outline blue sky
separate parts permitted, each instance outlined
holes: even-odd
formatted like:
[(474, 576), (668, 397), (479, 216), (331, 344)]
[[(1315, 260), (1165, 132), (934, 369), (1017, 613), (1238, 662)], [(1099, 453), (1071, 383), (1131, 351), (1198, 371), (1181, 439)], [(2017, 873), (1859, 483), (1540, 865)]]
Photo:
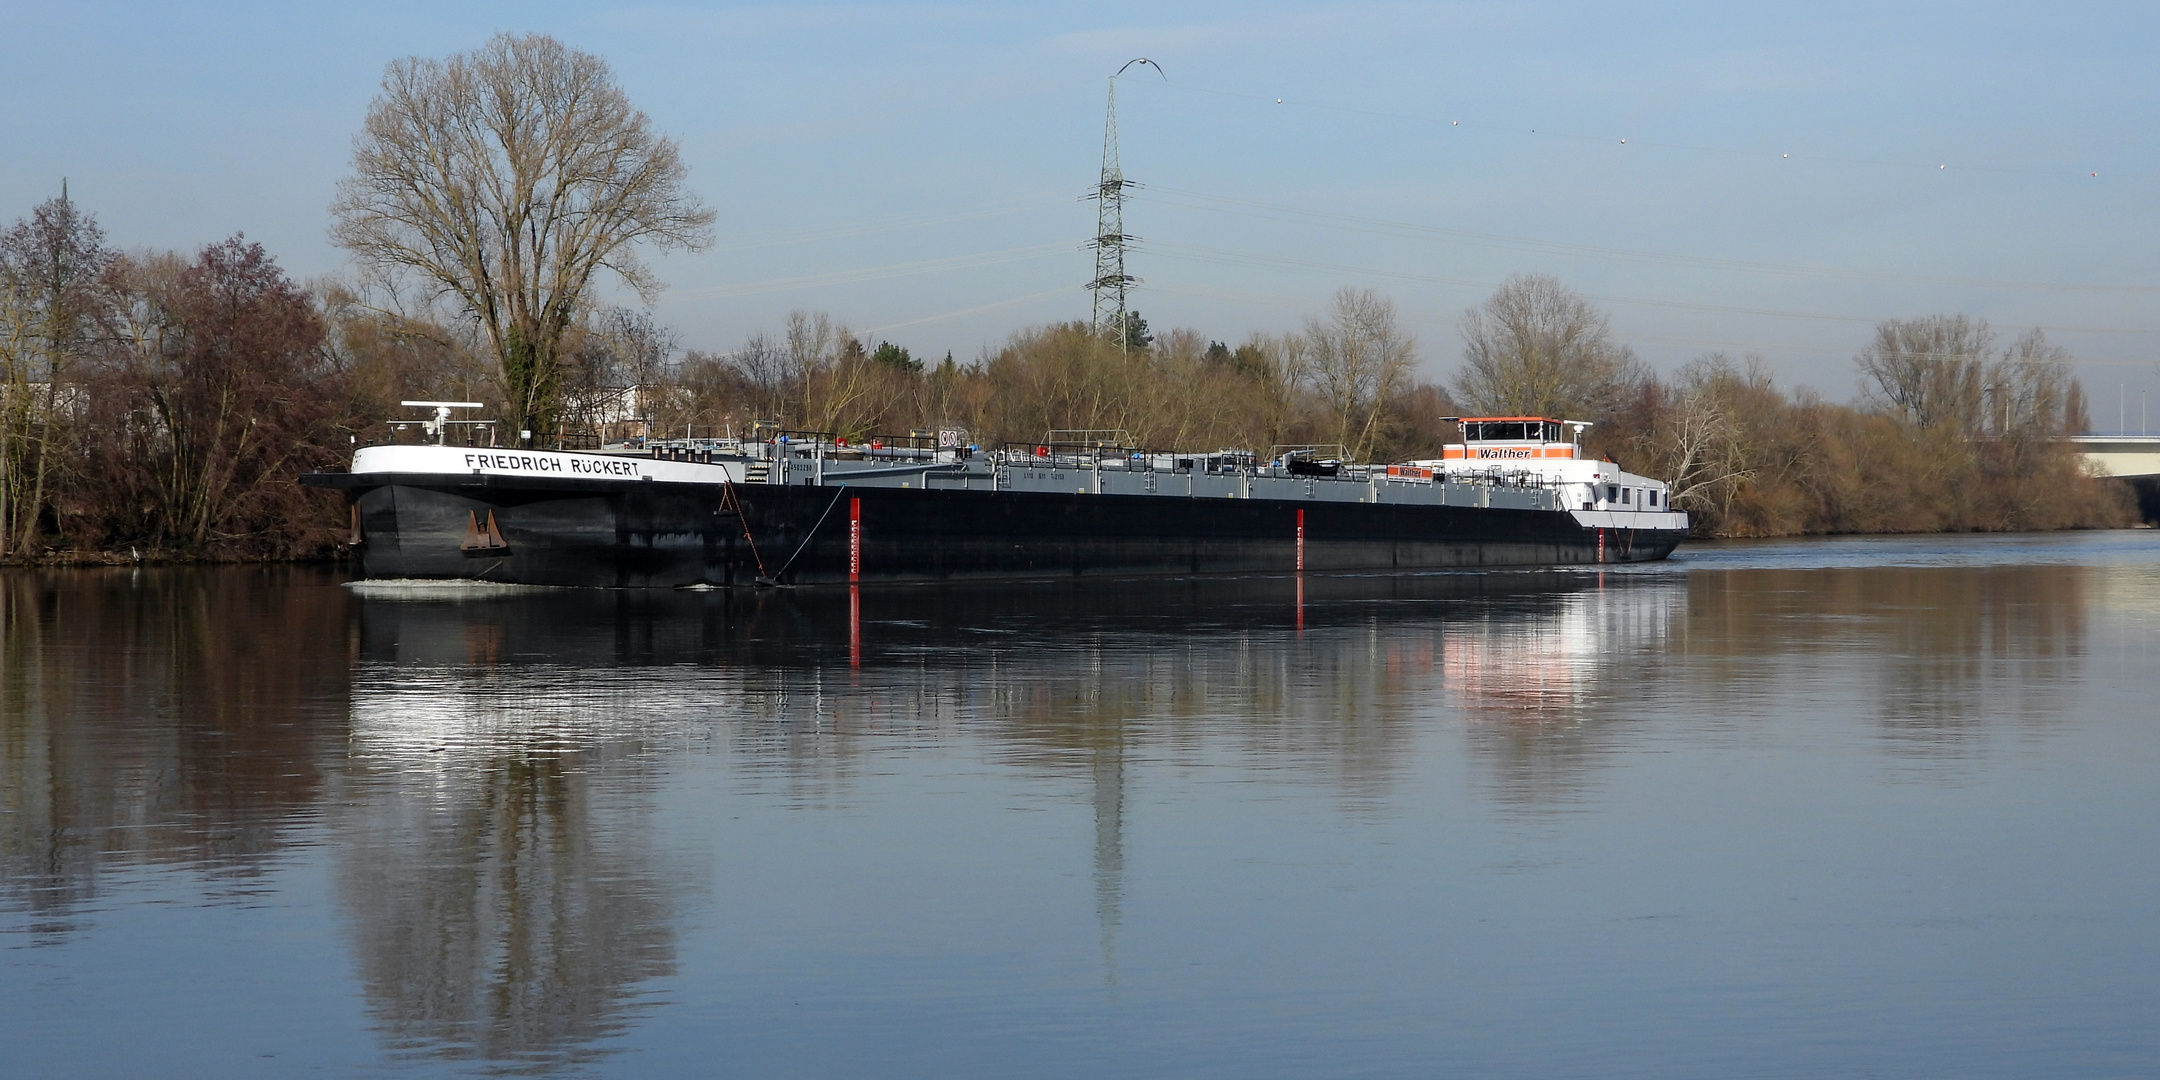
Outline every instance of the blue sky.
[(2098, 427), (2115, 427), (2120, 384), (2134, 431), (2141, 392), (2160, 398), (2160, 110), (2160, 9), (2150, 4), (1967, 5), (1177, 4), (1014, 5), (192, 4), (10, 5), (0, 39), (8, 107), (0, 113), (0, 216), (13, 218), (56, 190), (61, 175), (122, 245), (191, 248), (243, 230), (302, 278), (339, 271), (344, 257), (326, 242), (327, 204), (387, 61), (468, 49), (498, 30), (543, 31), (608, 59), (633, 99), (683, 144), (695, 187), (721, 214), (714, 251), (659, 260), (670, 286), (656, 310), (693, 348), (726, 349), (797, 307), (818, 309), (924, 354), (971, 357), (1019, 325), (1086, 315), (1093, 205), (1078, 199), (1098, 171), (1105, 76), (1136, 55), (1159, 60), (1170, 80), (1137, 70), (1119, 84), (1125, 172), (1145, 185), (1128, 206), (1138, 307), (1156, 327), (1189, 326), (1220, 340), (1292, 328), (1340, 285), (1370, 285), (1393, 296), (1419, 338), (1427, 377), (1446, 378), (1460, 360), (1455, 319), (1511, 272), (1547, 271), (1602, 302), (1620, 335), (1663, 371), (1711, 349), (1765, 354), (1782, 377), (1842, 400), (1853, 392), (1850, 356), (1880, 318), (1963, 310), (2012, 332), (2037, 324), (2080, 356)]

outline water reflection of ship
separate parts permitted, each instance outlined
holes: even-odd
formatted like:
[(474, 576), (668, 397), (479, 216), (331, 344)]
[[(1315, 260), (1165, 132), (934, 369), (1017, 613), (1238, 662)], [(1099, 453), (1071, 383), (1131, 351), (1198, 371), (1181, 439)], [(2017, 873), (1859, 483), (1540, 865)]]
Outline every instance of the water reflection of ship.
[(409, 590), (387, 583), (366, 583), (363, 656), (387, 662), (463, 663), (476, 659), (470, 643), (484, 639), (504, 657), (572, 658), (601, 664), (715, 664), (748, 669), (814, 667), (849, 658), (851, 638), (859, 634), (862, 662), (872, 667), (966, 658), (993, 644), (1009, 649), (1092, 643), (1107, 645), (1235, 631), (1295, 628), (1303, 618), (1311, 629), (1402, 619), (1439, 618), (1463, 604), (1497, 603), (1509, 611), (1532, 615), (1553, 597), (1597, 586), (1597, 575), (1581, 571), (1518, 571), (1462, 574), (1167, 579), (1142, 583), (1085, 581), (842, 591), (695, 592), (642, 590), (523, 590), (457, 585)]
[[(1399, 767), (1434, 664), (1433, 628), (1466, 609), (1497, 625), (1545, 616), (1566, 592), (1595, 586), (1589, 575), (1526, 573), (1415, 578), (1192, 580), (1125, 586), (1086, 585), (748, 595), (625, 592), (461, 593), (461, 601), (391, 600), (364, 605), (360, 686), (395, 687), (398, 708), (374, 708), (366, 691), (356, 707), (356, 738), (425, 754), (430, 743), (487, 743), (535, 722), (558, 737), (597, 738), (640, 717), (692, 717), (726, 726), (730, 750), (778, 769), (802, 797), (817, 800), (815, 788), (847, 784), (876, 735), (902, 728), (941, 735), (964, 729), (988, 735), (999, 760), (1073, 784), (1093, 816), (1092, 876), (1106, 978), (1113, 980), (1125, 889), (1126, 791), (1136, 749), (1192, 742), (1203, 735), (1271, 757), (1301, 759), (1359, 800), (1379, 800)], [(476, 689), (430, 685), (414, 671), (471, 670), (499, 661), (508, 664)], [(575, 669), (536, 660), (581, 657)], [(431, 699), (449, 708), (410, 708)]]
[(1596, 689), (1613, 685), (1616, 666), (1640, 669), (1645, 658), (1662, 650), (1683, 611), (1684, 591), (1666, 583), (1574, 592), (1556, 596), (1551, 609), (1533, 620), (1488, 611), (1470, 619), (1450, 621), (1442, 630), (1443, 670), (1449, 691), (1475, 718), (1507, 722), (1564, 722), (1578, 717), (1578, 709)]
[(1532, 619), (1495, 611), (1449, 622), (1440, 632), (1442, 686), (1449, 701), (1460, 708), (1469, 742), (1491, 769), (1493, 797), (1503, 805), (1521, 809), (1544, 809), (1573, 803), (1624, 732), (1620, 724), (1645, 716), (1676, 624), (1684, 620), (1686, 591), (1670, 579), (1624, 581), (1555, 596), (1550, 607)]

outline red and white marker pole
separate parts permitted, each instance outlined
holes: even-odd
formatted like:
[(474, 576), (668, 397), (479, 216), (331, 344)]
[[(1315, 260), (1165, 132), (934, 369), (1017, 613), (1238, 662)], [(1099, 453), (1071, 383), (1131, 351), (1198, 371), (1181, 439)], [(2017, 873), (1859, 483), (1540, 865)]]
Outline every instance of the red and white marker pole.
[(1302, 507), (1296, 510), (1295, 549), (1295, 570), (1302, 572), (1305, 568), (1305, 511)]
[(858, 582), (861, 566), (861, 544), (862, 536), (860, 502), (859, 497), (850, 498), (849, 566), (849, 580), (851, 584)]

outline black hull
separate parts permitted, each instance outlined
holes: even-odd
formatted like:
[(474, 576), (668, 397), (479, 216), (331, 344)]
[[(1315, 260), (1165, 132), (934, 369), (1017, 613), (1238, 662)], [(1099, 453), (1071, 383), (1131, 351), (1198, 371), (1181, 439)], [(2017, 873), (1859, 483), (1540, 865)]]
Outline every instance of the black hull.
[[(1299, 510), (1303, 514), (1302, 569), (1314, 572), (1388, 572), (1638, 562), (1665, 558), (1684, 537), (1677, 531), (1584, 528), (1563, 512), (1382, 504), (821, 486), (736, 485), (732, 504), (724, 486), (439, 476), (310, 478), (351, 488), (358, 509), (359, 539), (353, 550), (365, 578), (475, 579), (557, 586), (658, 587), (848, 583), (852, 551), (860, 551), (856, 572), (862, 582), (1279, 573), (1300, 569)], [(504, 547), (468, 550), (476, 522), (484, 532), (491, 513)], [(859, 521), (859, 548), (850, 548)]]

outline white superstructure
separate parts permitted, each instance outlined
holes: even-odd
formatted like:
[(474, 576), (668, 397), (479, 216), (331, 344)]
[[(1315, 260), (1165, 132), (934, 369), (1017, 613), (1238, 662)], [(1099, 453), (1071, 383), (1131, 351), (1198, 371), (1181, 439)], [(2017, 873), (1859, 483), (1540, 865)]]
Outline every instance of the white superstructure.
[(1503, 477), (1555, 490), (1559, 503), (1586, 527), (1644, 529), (1687, 529), (1688, 515), (1671, 508), (1667, 483), (1626, 471), (1610, 461), (1582, 457), (1579, 440), (1588, 423), (1537, 417), (1449, 417), (1461, 426), (1462, 442), (1445, 448), (1442, 458), (1409, 462), (1411, 466), (1429, 469), (1451, 481)]

